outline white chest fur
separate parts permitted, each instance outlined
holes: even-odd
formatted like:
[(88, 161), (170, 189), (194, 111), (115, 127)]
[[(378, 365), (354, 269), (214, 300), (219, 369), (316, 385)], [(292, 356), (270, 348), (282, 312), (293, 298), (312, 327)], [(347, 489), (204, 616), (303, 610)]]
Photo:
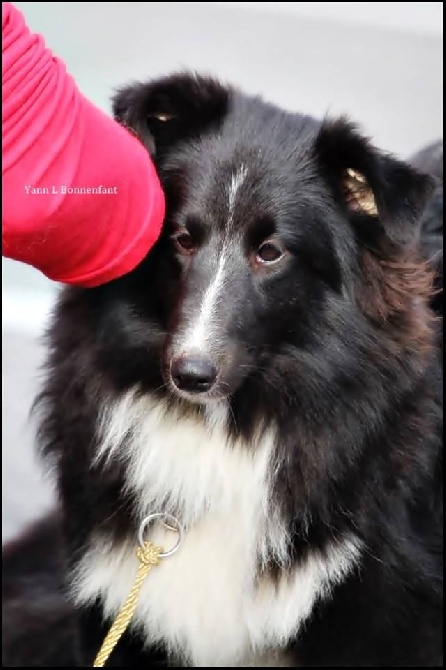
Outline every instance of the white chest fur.
[[(359, 556), (359, 544), (352, 536), (329, 548), (324, 556), (314, 553), (298, 569), (287, 565), (287, 536), (270, 495), (270, 482), (274, 469), (274, 430), (268, 430), (258, 437), (255, 445), (229, 444), (218, 414), (214, 413), (207, 427), (196, 420), (180, 420), (160, 404), (129, 394), (106, 408), (101, 425), (101, 455), (122, 460), (127, 464), (127, 486), (138, 493), (141, 518), (154, 511), (170, 512), (178, 516), (187, 530), (179, 551), (151, 571), (144, 584), (133, 623), (142, 630), (148, 644), (163, 641), (173, 656), (194, 667), (251, 666), (264, 667), (260, 656), (284, 648), (310, 613), (317, 598), (328, 597), (331, 587), (347, 574)], [(131, 590), (137, 566), (134, 543), (112, 549), (98, 536), (79, 565), (73, 579), (73, 591), (78, 602), (87, 603), (101, 594), (106, 614), (114, 615)], [(273, 555), (284, 567), (283, 576), (273, 583), (268, 577), (257, 579), (257, 566)], [(154, 539), (167, 548), (172, 545), (171, 532), (159, 530)], [(272, 665), (287, 665), (278, 659)]]

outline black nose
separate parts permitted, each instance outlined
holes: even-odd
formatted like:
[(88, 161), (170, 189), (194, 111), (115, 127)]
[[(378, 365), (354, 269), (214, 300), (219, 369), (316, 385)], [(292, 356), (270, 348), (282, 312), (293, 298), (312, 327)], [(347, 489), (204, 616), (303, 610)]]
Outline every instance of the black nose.
[(203, 393), (209, 391), (215, 382), (217, 375), (217, 371), (214, 365), (208, 359), (196, 356), (192, 357), (184, 356), (173, 361), (171, 368), (171, 374), (173, 382), (178, 389), (192, 393)]

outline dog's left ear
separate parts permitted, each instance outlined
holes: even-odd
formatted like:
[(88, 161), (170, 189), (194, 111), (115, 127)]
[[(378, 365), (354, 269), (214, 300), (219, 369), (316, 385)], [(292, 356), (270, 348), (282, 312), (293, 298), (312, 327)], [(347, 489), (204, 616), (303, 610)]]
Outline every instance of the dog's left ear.
[(136, 135), (149, 151), (152, 156), (158, 158), (180, 141), (195, 137), (206, 131), (211, 125), (218, 125), (227, 111), (229, 97), (229, 89), (210, 77), (202, 76), (192, 73), (179, 73), (142, 83), (132, 83), (117, 91), (112, 101), (114, 117)]
[(368, 242), (372, 243), (384, 237), (395, 245), (402, 246), (411, 245), (417, 241), (420, 230), (421, 216), (435, 187), (434, 179), (417, 171), (402, 161), (390, 155), (386, 155), (375, 148), (345, 119), (323, 122), (316, 139), (315, 147), (318, 164), (335, 197), (351, 220), (357, 234), (365, 236)]

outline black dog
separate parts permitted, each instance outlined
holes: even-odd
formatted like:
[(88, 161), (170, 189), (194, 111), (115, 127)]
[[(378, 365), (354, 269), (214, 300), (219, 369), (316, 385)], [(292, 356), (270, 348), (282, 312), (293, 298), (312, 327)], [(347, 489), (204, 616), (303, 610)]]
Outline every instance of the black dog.
[[(56, 467), (63, 510), (67, 582), (72, 599), (73, 642), (57, 644), (59, 633), (68, 636), (63, 588), (56, 585), (47, 618), (61, 625), (37, 626), (40, 638), (20, 648), (20, 635), (13, 636), (8, 610), (25, 578), (14, 566), (22, 551), (30, 554), (38, 532), (4, 555), (9, 597), (4, 607), (4, 665), (91, 665), (109, 626), (131, 588), (138, 568), (135, 553), (141, 520), (155, 511), (173, 515), (185, 529), (182, 545), (147, 576), (132, 623), (107, 664), (114, 666), (441, 666), (442, 658), (442, 386), (438, 322), (431, 305), (434, 273), (424, 257), (420, 236), (423, 212), (433, 192), (434, 180), (392, 156), (379, 152), (345, 119), (321, 122), (285, 111), (207, 78), (183, 74), (123, 89), (114, 100), (115, 117), (134, 130), (154, 157), (166, 193), (167, 215), (161, 239), (143, 263), (128, 276), (95, 290), (69, 289), (63, 293), (52, 325), (47, 380), (37, 406), (42, 414), (40, 436), (43, 452)], [(174, 542), (173, 532), (159, 526), (157, 538), (166, 549)]]

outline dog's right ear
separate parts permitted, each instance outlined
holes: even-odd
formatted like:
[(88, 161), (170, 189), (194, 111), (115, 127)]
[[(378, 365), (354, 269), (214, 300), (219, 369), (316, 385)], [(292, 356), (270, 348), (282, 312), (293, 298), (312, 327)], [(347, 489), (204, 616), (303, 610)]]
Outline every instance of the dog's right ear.
[(337, 201), (341, 203), (355, 230), (358, 237), (369, 247), (377, 244), (382, 247), (384, 239), (400, 248), (411, 246), (419, 240), (423, 212), (433, 193), (435, 186), (435, 180), (427, 174), (421, 173), (396, 157), (377, 150), (345, 117), (332, 121), (325, 121), (320, 128), (315, 145), (316, 153), (319, 165)]
[(134, 83), (119, 89), (112, 99), (114, 118), (137, 136), (153, 157), (159, 157), (176, 143), (197, 136), (205, 130), (218, 125), (227, 111), (229, 100), (230, 90), (212, 78), (192, 74), (180, 73), (146, 83)]

